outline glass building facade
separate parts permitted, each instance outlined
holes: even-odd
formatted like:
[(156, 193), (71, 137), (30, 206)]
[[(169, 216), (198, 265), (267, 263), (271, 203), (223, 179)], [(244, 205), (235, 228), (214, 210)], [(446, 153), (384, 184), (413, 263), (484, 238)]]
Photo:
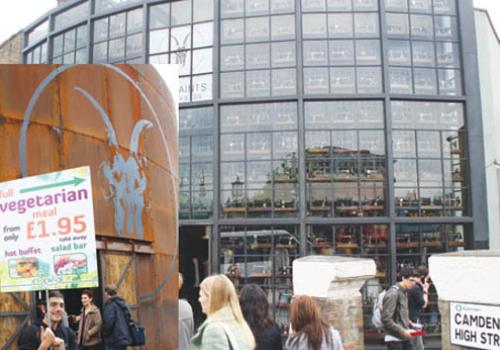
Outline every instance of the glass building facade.
[[(488, 246), (480, 106), (472, 4), (469, 0), (196, 0), (165, 1), (137, 0), (90, 0), (69, 2), (42, 17), (25, 31), (23, 55), (24, 63), (167, 63), (180, 64), (180, 133), (179, 137), (180, 187), (180, 236), (191, 229), (202, 228), (208, 236), (208, 271), (226, 273), (239, 285), (256, 282), (267, 291), (275, 319), (286, 333), (288, 321), (287, 305), (292, 292), (291, 267), (294, 258), (311, 254), (369, 257), (375, 259), (379, 273), (363, 288), (366, 338), (377, 336), (370, 324), (371, 301), (381, 287), (395, 282), (399, 268), (426, 263), (430, 254)], [(428, 334), (438, 334), (440, 327), (435, 293), (425, 316)]]

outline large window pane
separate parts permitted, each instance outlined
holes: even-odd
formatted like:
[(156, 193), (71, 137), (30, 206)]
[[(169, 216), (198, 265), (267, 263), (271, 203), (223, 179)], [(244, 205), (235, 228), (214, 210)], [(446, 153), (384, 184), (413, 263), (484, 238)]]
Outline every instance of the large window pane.
[(462, 95), (462, 86), (460, 72), (459, 70), (443, 69), (438, 69), (439, 87), (439, 93), (443, 95)]
[(238, 43), (243, 42), (244, 33), (243, 28), (244, 26), (242, 18), (237, 20), (226, 20), (222, 21), (221, 26), (221, 30), (222, 34), (221, 41), (222, 44)]
[(390, 92), (393, 93), (412, 94), (412, 76), (411, 69), (407, 68), (389, 68), (389, 74)]
[(435, 29), (435, 33), (436, 39), (441, 39), (458, 40), (458, 33), (457, 26), (456, 17), (444, 16), (435, 16), (434, 19)]
[(89, 2), (85, 2), (81, 4), (73, 7), (59, 14), (54, 17), (54, 22), (55, 30), (58, 31), (74, 23), (79, 21), (83, 18), (87, 18), (89, 11), (88, 12)]
[(271, 4), (271, 13), (289, 13), (294, 11), (295, 7), (295, 1), (293, 0), (270, 0)]
[(418, 66), (425, 66), (434, 67), (435, 63), (434, 44), (430, 42), (412, 41), (412, 45), (413, 65)]
[(263, 44), (252, 44), (246, 46), (246, 69), (251, 69), (270, 68), (270, 46), (268, 42)]
[(357, 73), (357, 87), (358, 93), (382, 93), (382, 76), (380, 67), (360, 67), (356, 69)]
[(305, 14), (302, 19), (302, 23), (303, 37), (306, 38), (326, 38), (327, 31), (326, 20), (326, 14)]
[(264, 71), (252, 71), (246, 72), (246, 96), (270, 96), (270, 73), (269, 69)]
[(163, 52), (167, 52), (169, 49), (169, 29), (161, 29), (163, 30), (159, 30), (151, 31), (149, 34), (149, 51), (151, 54)]
[(222, 46), (221, 49), (221, 70), (239, 70), (244, 68), (244, 46)]
[(161, 4), (150, 7), (150, 21), (149, 23), (150, 29), (162, 28), (166, 27), (170, 25), (170, 3), (164, 3), (166, 4)]
[(234, 17), (238, 17), (243, 16), (244, 10), (244, 1), (242, 0), (225, 0), (221, 1), (221, 17), (223, 18)]
[(411, 65), (410, 45), (410, 41), (390, 40), (388, 42), (388, 60), (390, 65), (400, 65), (407, 66)]
[(244, 75), (242, 71), (237, 73), (221, 73), (221, 98), (229, 98), (244, 97)]
[(196, 24), (193, 27), (193, 47), (213, 46), (213, 22), (208, 23)]
[(413, 38), (419, 38), (433, 40), (433, 25), (432, 16), (420, 15), (410, 15), (411, 27), (411, 34)]
[(305, 66), (320, 66), (328, 64), (327, 43), (326, 41), (304, 41), (303, 46), (304, 57), (303, 61)]
[(304, 70), (304, 92), (307, 94), (326, 94), (329, 92), (328, 69), (326, 68), (308, 68)]
[(328, 14), (328, 34), (330, 38), (349, 38), (353, 37), (353, 18), (351, 14), (346, 14), (341, 13), (337, 14)]
[(460, 60), (459, 45), (455, 43), (447, 42), (436, 42), (437, 54), (437, 63), (439, 67), (447, 67), (456, 68), (460, 67)]
[(295, 39), (295, 19), (293, 15), (288, 15), (286, 16), (275, 16), (271, 17), (271, 27), (272, 31), (271, 36), (272, 40), (278, 40)]
[(295, 48), (295, 42), (282, 42), (278, 43), (271, 43), (272, 57), (272, 67), (286, 67), (295, 66), (296, 62), (295, 57), (296, 57)]
[(247, 18), (245, 21), (245, 28), (246, 34), (245, 32), (246, 41), (249, 42), (264, 41), (268, 41), (270, 36), (269, 21), (269, 17), (257, 17), (255, 18)]
[(356, 65), (379, 65), (381, 61), (380, 56), (380, 42), (377, 40), (356, 40)]
[(193, 20), (194, 22), (198, 22), (212, 20), (214, 15), (213, 13), (214, 5), (214, 0), (194, 0), (193, 3)]
[(176, 27), (171, 29), (171, 37), (170, 44), (171, 46), (170, 51), (185, 50), (191, 48), (191, 29), (188, 25), (183, 27)]
[(341, 68), (330, 68), (330, 75), (331, 93), (344, 93), (355, 94), (355, 80), (356, 82), (355, 72), (354, 68), (346, 67)]
[(408, 14), (402, 14), (386, 13), (386, 25), (387, 35), (390, 37), (409, 37), (409, 31)]
[(109, 35), (112, 37), (121, 36), (125, 34), (126, 28), (126, 15), (125, 13), (121, 13), (110, 17)]
[(272, 70), (272, 96), (287, 95), (296, 95), (297, 93), (296, 88), (297, 84), (296, 79), (296, 69), (281, 69), (277, 70)]
[(256, 0), (254, 1), (248, 1), (246, 2), (245, 15), (247, 16), (262, 15), (268, 14), (269, 10), (269, 0)]
[(212, 71), (212, 48), (207, 48), (209, 49), (193, 50), (192, 74), (208, 73)]
[(95, 10), (96, 12), (100, 12), (108, 10), (113, 8), (116, 7), (127, 5), (139, 2), (139, 0), (95, 0)]
[(331, 65), (354, 65), (354, 55), (353, 40), (336, 40), (329, 42), (329, 56)]
[(437, 92), (436, 73), (434, 69), (429, 69), (417, 68), (413, 70), (414, 78), (414, 90), (415, 94), (435, 95)]
[(355, 31), (356, 37), (360, 38), (361, 37), (379, 37), (379, 26), (378, 13), (355, 13), (354, 15)]
[(171, 2), (171, 25), (179, 25), (186, 24), (191, 22), (191, 0), (183, 0)]
[(98, 20), (94, 22), (94, 41), (99, 41), (106, 40), (108, 36), (108, 19), (106, 16), (106, 18)]

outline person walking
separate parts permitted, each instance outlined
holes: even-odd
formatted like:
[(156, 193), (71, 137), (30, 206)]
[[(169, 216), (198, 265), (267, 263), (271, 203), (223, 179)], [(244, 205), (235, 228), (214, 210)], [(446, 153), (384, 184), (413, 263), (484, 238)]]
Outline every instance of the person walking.
[(131, 338), (127, 322), (127, 319), (130, 319), (130, 311), (123, 298), (117, 295), (117, 289), (115, 285), (109, 285), (105, 287), (105, 302), (103, 310), (103, 332), (107, 350), (126, 350), (127, 346), (131, 344)]
[[(190, 339), (192, 338), (194, 331), (194, 324), (193, 313), (192, 308), (188, 301), (184, 299), (179, 299), (178, 306), (178, 350), (190, 350)], [(178, 287), (179, 291), (181, 290), (183, 283), (183, 276), (180, 272), (178, 275), (179, 286)]]
[(207, 316), (205, 322), (201, 325), (191, 341), (192, 346), (196, 349), (205, 350), (255, 350), (255, 341), (251, 330), (243, 317), (234, 285), (225, 275), (213, 275), (204, 279), (200, 285), (199, 300), (202, 310)]
[(258, 286), (254, 284), (248, 284), (243, 287), (240, 292), (239, 297), (240, 304), (244, 318), (250, 327), (256, 341), (256, 350), (283, 350), (280, 330), (278, 326), (269, 315), (269, 304), (265, 292)]
[[(71, 329), (63, 325), (62, 322), (65, 306), (64, 297), (59, 291), (51, 291), (49, 294), (49, 310), (43, 314), (43, 318), (40, 323), (35, 323), (29, 326), (24, 327), (18, 339), (18, 350), (46, 350), (50, 349), (57, 350), (77, 350), (75, 335)], [(49, 321), (50, 316), (50, 327), (48, 326)]]
[(412, 268), (404, 267), (400, 273), (402, 281), (390, 287), (385, 294), (383, 299), (382, 320), (384, 332), (384, 340), (388, 350), (413, 350), (414, 348), (410, 341), (412, 337), (412, 333), (410, 326), (407, 291), (414, 287), (417, 279), (417, 272)]
[(77, 343), (79, 346), (79, 350), (97, 350), (101, 349), (102, 337), (101, 339), (102, 319), (99, 308), (93, 303), (93, 292), (89, 288), (82, 291), (81, 299), (82, 307), (81, 314), (75, 318), (78, 322)]
[(301, 295), (293, 299), (290, 308), (290, 319), (291, 317), (290, 333), (285, 345), (285, 350), (343, 350), (341, 338), (339, 332), (327, 323), (321, 315), (318, 307), (315, 301), (311, 296)]
[[(421, 311), (427, 307), (428, 301), (429, 279), (427, 266), (423, 265), (419, 265), (417, 268), (418, 278), (414, 287), (409, 290), (408, 295), (408, 301), (410, 325), (416, 329), (423, 329), (423, 326), (421, 316)], [(424, 350), (423, 335), (412, 337), (411, 341), (415, 349), (416, 350)]]

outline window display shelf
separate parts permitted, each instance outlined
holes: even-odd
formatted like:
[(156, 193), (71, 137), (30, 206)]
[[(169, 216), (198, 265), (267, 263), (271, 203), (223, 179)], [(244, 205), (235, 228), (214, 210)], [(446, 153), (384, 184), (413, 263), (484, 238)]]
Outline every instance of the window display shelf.
[(398, 242), (396, 245), (397, 248), (414, 248), (419, 246), (419, 242)]
[(440, 241), (426, 241), (428, 242), (423, 242), (422, 245), (424, 247), (441, 247), (443, 243)]
[(236, 212), (240, 213), (241, 212), (245, 212), (245, 208), (243, 207), (225, 207), (227, 208), (223, 208), (223, 212), (232, 213), (232, 212)]

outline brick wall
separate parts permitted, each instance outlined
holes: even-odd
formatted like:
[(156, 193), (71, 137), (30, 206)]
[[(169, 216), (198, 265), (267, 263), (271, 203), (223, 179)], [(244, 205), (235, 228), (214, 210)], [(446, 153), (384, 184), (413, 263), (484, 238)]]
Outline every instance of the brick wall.
[(23, 33), (19, 32), (0, 45), (0, 64), (11, 64), (22, 63), (22, 56), (21, 52), (22, 44), (22, 34)]
[(332, 298), (315, 298), (316, 301), (323, 315), (331, 325), (341, 333), (344, 350), (364, 350), (363, 323), (363, 307), (361, 295), (355, 297), (334, 299)]

